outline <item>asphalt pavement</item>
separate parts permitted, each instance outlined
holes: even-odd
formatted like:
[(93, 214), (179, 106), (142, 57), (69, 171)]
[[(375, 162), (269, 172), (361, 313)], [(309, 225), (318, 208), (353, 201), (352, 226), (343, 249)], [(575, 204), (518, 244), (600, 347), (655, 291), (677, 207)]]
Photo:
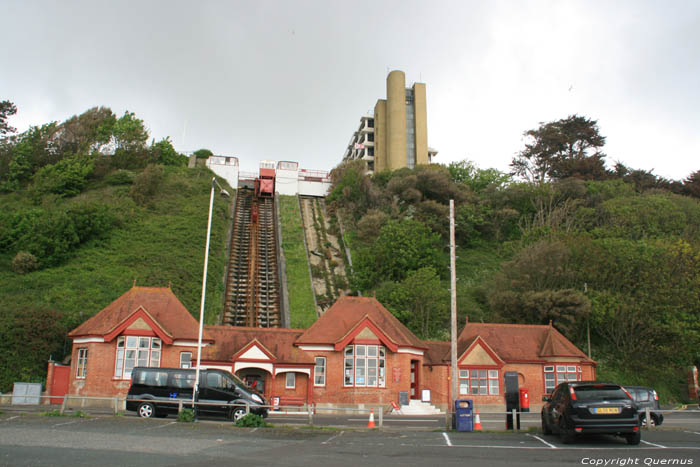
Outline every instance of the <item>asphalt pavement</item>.
[(525, 465), (557, 466), (564, 464), (607, 466), (644, 465), (700, 465), (700, 430), (690, 427), (662, 427), (644, 431), (640, 446), (628, 446), (623, 439), (611, 436), (597, 436), (582, 439), (571, 445), (562, 445), (556, 436), (545, 436), (538, 431), (465, 433), (444, 430), (440, 427), (408, 430), (398, 428), (370, 429), (349, 427), (317, 428), (280, 424), (272, 428), (237, 428), (229, 421), (205, 420), (195, 423), (180, 423), (173, 418), (159, 419), (142, 419), (132, 416), (49, 417), (40, 415), (5, 412), (0, 416), (0, 466), (220, 466), (340, 466), (351, 465), (397, 467), (402, 466), (502, 465), (514, 466)]

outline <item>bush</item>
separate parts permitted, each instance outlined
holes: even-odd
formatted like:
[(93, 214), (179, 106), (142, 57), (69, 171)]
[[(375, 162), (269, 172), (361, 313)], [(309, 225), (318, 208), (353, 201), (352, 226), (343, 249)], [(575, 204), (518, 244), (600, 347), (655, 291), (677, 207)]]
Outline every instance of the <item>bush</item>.
[(13, 271), (19, 274), (25, 274), (31, 272), (35, 270), (39, 267), (39, 263), (36, 257), (32, 254), (25, 251), (19, 251), (13, 259), (11, 263), (11, 267)]
[(86, 158), (74, 157), (75, 158), (63, 159), (55, 164), (44, 167), (37, 172), (34, 177), (34, 187), (38, 193), (42, 194), (47, 193), (53, 193), (62, 196), (73, 196), (79, 194), (86, 186), (88, 178), (94, 167), (92, 161)]
[(106, 177), (106, 182), (110, 185), (116, 186), (121, 185), (130, 185), (134, 183), (134, 178), (132, 174), (128, 171), (124, 170), (119, 170), (111, 174)]
[(156, 193), (157, 193), (164, 178), (164, 173), (162, 167), (154, 165), (149, 165), (142, 173), (137, 176), (131, 189), (130, 194), (131, 198), (139, 205), (144, 206), (150, 203)]
[(246, 427), (250, 428), (257, 427), (269, 427), (273, 425), (268, 424), (262, 416), (253, 413), (249, 413), (237, 421), (236, 421), (235, 425), (238, 427)]
[[(85, 202), (72, 204), (68, 209), (62, 211), (58, 209), (53, 210), (35, 209), (24, 211), (4, 219), (5, 228), (0, 229), (0, 250), (21, 251), (31, 253), (42, 267), (58, 264), (70, 255), (75, 248), (92, 238), (102, 236), (115, 225), (115, 217), (107, 205), (94, 202)], [(22, 265), (30, 265), (29, 261), (26, 257), (20, 260)]]
[(194, 421), (194, 411), (191, 409), (184, 408), (183, 410), (178, 413), (177, 420), (179, 422), (189, 423)]

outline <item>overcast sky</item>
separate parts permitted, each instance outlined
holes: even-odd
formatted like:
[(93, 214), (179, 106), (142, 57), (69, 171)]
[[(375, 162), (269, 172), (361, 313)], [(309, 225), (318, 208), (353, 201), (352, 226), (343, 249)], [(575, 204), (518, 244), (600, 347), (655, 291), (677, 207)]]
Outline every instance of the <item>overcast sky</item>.
[(13, 100), (19, 110), (9, 123), (21, 130), (53, 120), (62, 121), (93, 106), (109, 106), (118, 116), (128, 109), (145, 121), (156, 140), (169, 135), (179, 152), (207, 148), (217, 154), (238, 156), (243, 170), (254, 170), (262, 159), (299, 161), (302, 168), (329, 170), (338, 164), (361, 115), (372, 110), (377, 99), (386, 97), (386, 73), (396, 68), (406, 72), (407, 86), (416, 81), (427, 83), (428, 145), (438, 150), (438, 163), (472, 159), (479, 167), (506, 170), (513, 156), (524, 146), (523, 132), (576, 113), (596, 120), (607, 141), (605, 148), (609, 167), (616, 161), (672, 179), (682, 179), (700, 168), (700, 1), (678, 1), (394, 1), (71, 1), (0, 0), (3, 36), (0, 72), (0, 100)]

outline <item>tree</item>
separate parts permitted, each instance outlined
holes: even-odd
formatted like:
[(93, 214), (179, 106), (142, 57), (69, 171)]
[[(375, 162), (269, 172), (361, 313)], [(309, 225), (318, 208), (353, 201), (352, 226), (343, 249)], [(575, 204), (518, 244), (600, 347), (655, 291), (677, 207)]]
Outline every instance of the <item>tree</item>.
[(212, 151), (208, 149), (203, 148), (194, 152), (195, 157), (198, 159), (207, 159), (213, 155)]
[(490, 186), (501, 188), (511, 182), (511, 177), (493, 168), (483, 169), (478, 168), (474, 162), (465, 159), (458, 162), (451, 162), (447, 168), (454, 182), (466, 185), (475, 193), (479, 193)]
[(10, 133), (14, 133), (16, 129), (10, 126), (7, 122), (7, 117), (17, 114), (17, 109), (15, 105), (8, 100), (4, 101), (0, 101), (0, 136), (6, 134)]
[(605, 155), (601, 150), (605, 143), (605, 137), (600, 135), (597, 121), (573, 114), (565, 119), (547, 123), (541, 123), (539, 128), (527, 131), (523, 134), (530, 139), (524, 148), (512, 161), (510, 165), (513, 170), (513, 174), (525, 178), (531, 182), (543, 182), (550, 179), (561, 179), (569, 177), (575, 177), (587, 180), (601, 180), (609, 177), (610, 173), (606, 170), (604, 161)]
[(700, 170), (698, 170), (689, 175), (683, 182), (684, 193), (688, 195), (696, 198), (700, 198)]
[(126, 111), (124, 115), (115, 122), (113, 129), (113, 137), (116, 148), (113, 160), (114, 164), (117, 168), (132, 169), (145, 167), (148, 162), (148, 151), (146, 145), (149, 136), (142, 120), (135, 117), (134, 113)]
[(441, 271), (445, 269), (446, 257), (440, 236), (432, 231), (423, 223), (411, 219), (389, 220), (382, 228), (376, 240), (371, 246), (359, 250), (355, 271), (356, 288), (362, 290), (369, 290), (375, 288), (377, 284), (387, 280), (397, 282), (404, 280), (411, 272), (426, 267), (431, 267), (435, 270)]
[(441, 333), (448, 327), (449, 317), (449, 290), (443, 286), (437, 273), (432, 267), (425, 267), (412, 272), (401, 282), (383, 282), (377, 291), (377, 299), (412, 331), (423, 339), (438, 338), (444, 337)]
[(187, 166), (187, 157), (177, 152), (172, 145), (169, 136), (157, 142), (153, 141), (150, 149), (151, 151), (151, 160), (155, 163), (170, 166)]

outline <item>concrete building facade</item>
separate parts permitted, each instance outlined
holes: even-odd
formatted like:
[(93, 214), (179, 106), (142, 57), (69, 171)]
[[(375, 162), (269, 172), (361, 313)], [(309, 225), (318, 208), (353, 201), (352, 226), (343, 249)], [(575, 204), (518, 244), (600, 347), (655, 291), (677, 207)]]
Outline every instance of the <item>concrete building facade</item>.
[(361, 116), (359, 129), (353, 133), (342, 160), (351, 160), (360, 159), (366, 162), (369, 173), (385, 170), (394, 170), (405, 167), (413, 168), (417, 165), (431, 163), (438, 152), (428, 147), (427, 136), (427, 118), (426, 87), (424, 83), (415, 83), (410, 87), (406, 88), (405, 73), (399, 70), (394, 70), (387, 76), (387, 99), (378, 99), (372, 115)]

